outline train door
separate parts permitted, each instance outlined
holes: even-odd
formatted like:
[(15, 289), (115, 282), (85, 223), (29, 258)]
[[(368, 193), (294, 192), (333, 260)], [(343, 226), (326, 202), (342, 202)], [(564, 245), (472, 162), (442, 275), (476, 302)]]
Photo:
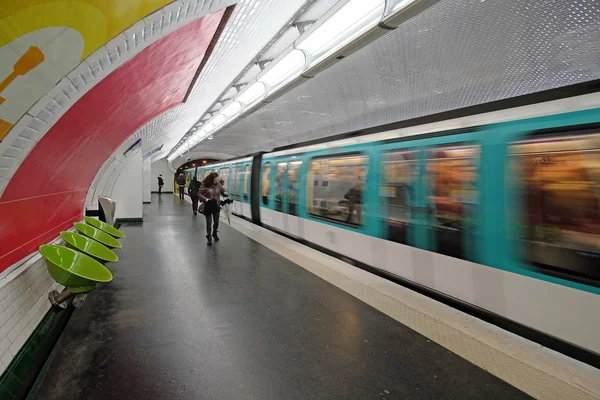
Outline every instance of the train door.
[(301, 183), (301, 175), (302, 161), (296, 160), (292, 160), (287, 163), (287, 167), (284, 178), (285, 196), (284, 211), (286, 214), (286, 222), (285, 231), (295, 236), (302, 237), (302, 220), (299, 216), (299, 203)]
[(234, 201), (231, 205), (233, 213), (241, 215), (242, 211), (241, 209), (240, 196), (240, 189), (241, 165), (233, 165), (231, 168), (230, 184), (229, 191), (230, 199)]
[(273, 176), (273, 189), (271, 195), (274, 195), (272, 226), (283, 231), (287, 231), (287, 217), (285, 213), (287, 206), (287, 198), (288, 194), (286, 182), (286, 175), (288, 162), (286, 161), (279, 160), (276, 164)]
[(380, 182), (379, 197), (382, 217), (379, 222), (383, 225), (380, 231), (382, 240), (376, 238), (372, 238), (373, 259), (376, 266), (400, 276), (410, 279), (416, 279), (418, 274), (424, 271), (414, 271), (416, 252), (415, 247), (426, 247), (425, 233), (427, 225), (427, 215), (423, 193), (422, 176), (423, 172), (422, 149), (414, 143), (403, 143), (388, 145), (379, 155), (380, 159), (379, 170)]
[(378, 183), (373, 179), (377, 174), (372, 147), (363, 146), (345, 152), (316, 154), (306, 161), (308, 169), (305, 180), (305, 203), (307, 216), (302, 225), (302, 236), (311, 241), (350, 258), (370, 264), (372, 263), (372, 254), (369, 250), (369, 238), (374, 232), (374, 224), (378, 217), (378, 208), (376, 195)]
[(437, 144), (425, 147), (422, 154), (423, 158), (424, 178), (420, 180), (424, 190), (427, 215), (427, 229), (424, 246), (427, 250), (461, 259), (474, 261), (476, 251), (475, 246), (476, 226), (479, 198), (479, 165), (481, 152), (480, 145), (470, 142), (461, 141)]
[(242, 215), (247, 218), (252, 218), (250, 201), (251, 179), (251, 163), (245, 163), (242, 168), (241, 177), (240, 179), (242, 187), (241, 202)]
[(416, 214), (419, 210), (418, 188), (419, 158), (419, 150), (402, 148), (384, 152), (381, 156), (381, 183), (380, 194), (383, 206), (383, 234), (385, 239), (392, 242), (414, 246), (416, 241)]
[(269, 226), (274, 226), (275, 216), (274, 208), (275, 202), (272, 195), (273, 193), (273, 186), (272, 182), (274, 169), (273, 166), (274, 160), (264, 160), (261, 165), (260, 174), (259, 190), (260, 196), (259, 200), (260, 208), (260, 218), (261, 222)]

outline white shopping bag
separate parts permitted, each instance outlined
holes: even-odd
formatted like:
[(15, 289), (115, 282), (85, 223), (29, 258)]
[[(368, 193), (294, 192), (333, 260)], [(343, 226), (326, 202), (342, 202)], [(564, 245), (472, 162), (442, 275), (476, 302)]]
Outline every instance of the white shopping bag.
[(229, 225), (231, 225), (231, 205), (226, 203), (225, 205), (224, 203), (223, 209), (224, 213)]

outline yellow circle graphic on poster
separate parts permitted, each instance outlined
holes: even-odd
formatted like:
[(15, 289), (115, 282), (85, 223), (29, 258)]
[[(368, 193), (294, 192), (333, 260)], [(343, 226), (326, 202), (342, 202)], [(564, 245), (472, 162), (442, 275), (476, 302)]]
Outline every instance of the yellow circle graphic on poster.
[(13, 124), (44, 94), (65, 75), (79, 64), (83, 51), (83, 39), (77, 31), (71, 28), (61, 27), (54, 27), (41, 29), (24, 35), (0, 49), (0, 78), (0, 89), (2, 89), (0, 96), (0, 119)]
[(20, 0), (0, 4), (0, 141), (6, 136), (14, 124), (44, 95), (61, 79), (84, 59), (108, 41), (141, 19), (169, 3), (169, 0), (90, 0), (70, 1)]

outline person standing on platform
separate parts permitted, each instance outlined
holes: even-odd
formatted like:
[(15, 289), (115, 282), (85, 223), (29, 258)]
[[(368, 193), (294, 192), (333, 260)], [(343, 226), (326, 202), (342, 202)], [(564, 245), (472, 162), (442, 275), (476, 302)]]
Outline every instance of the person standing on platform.
[(188, 194), (190, 197), (192, 201), (192, 207), (194, 215), (197, 215), (199, 195), (199, 192), (201, 187), (201, 183), (198, 181), (196, 176), (194, 176), (188, 187)]
[[(199, 194), (199, 198), (204, 204), (204, 213), (206, 220), (207, 245), (212, 245), (212, 239), (219, 242), (218, 232), (220, 209), (220, 195), (227, 197), (228, 193), (224, 190), (222, 185), (220, 184), (218, 175), (216, 172), (212, 172), (203, 181)], [(211, 227), (212, 229), (212, 238), (211, 235)]]
[(159, 196), (162, 192), (162, 188), (164, 185), (164, 181), (162, 177), (162, 173), (161, 175), (160, 173), (157, 179), (158, 179), (158, 190)]
[(183, 173), (180, 173), (180, 174), (177, 179), (177, 183), (179, 188), (179, 197), (182, 201), (184, 199), (184, 195), (186, 179)]

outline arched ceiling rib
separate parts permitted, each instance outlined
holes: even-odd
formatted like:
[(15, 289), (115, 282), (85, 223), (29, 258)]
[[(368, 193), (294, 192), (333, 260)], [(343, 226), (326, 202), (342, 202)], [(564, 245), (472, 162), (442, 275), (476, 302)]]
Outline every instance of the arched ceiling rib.
[(597, 50), (600, 39), (600, 6), (593, 0), (525, 0), (487, 1), (473, 0), (461, 1), (443, 0), (360, 51), (350, 56), (215, 136), (214, 140), (201, 143), (193, 151), (224, 151), (238, 155), (270, 150), (276, 147), (442, 112), (592, 80), (600, 79), (600, 54)]

